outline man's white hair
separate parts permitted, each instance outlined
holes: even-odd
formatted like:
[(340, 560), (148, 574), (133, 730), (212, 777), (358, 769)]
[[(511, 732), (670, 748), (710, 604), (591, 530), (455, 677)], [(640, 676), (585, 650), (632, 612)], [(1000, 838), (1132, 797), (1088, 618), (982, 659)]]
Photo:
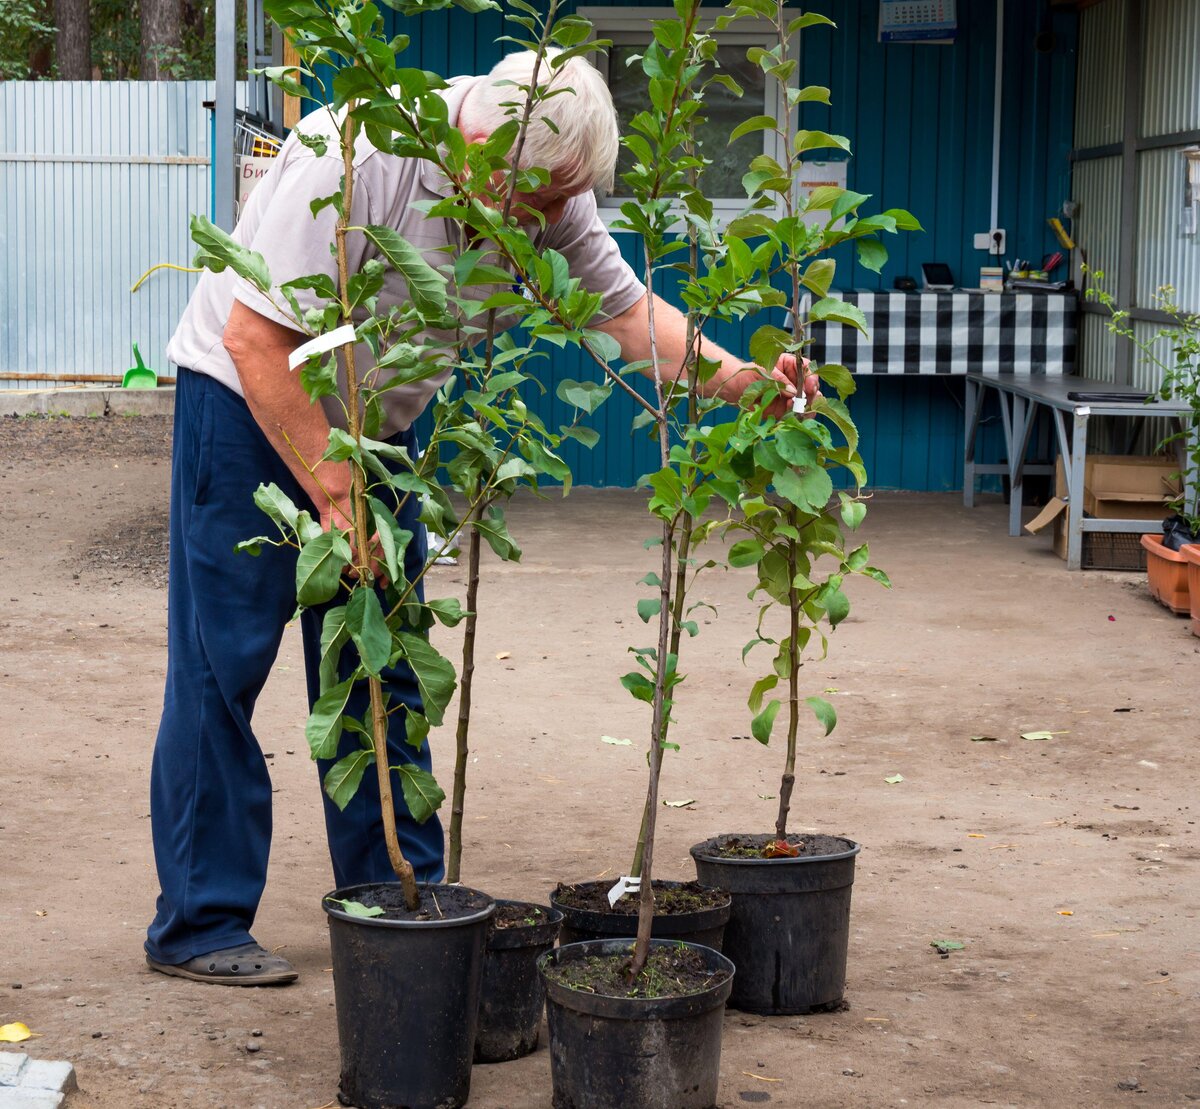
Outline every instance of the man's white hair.
[[(549, 62), (559, 51), (549, 50), (538, 68), (537, 84), (548, 91), (565, 90), (535, 105), (520, 158), (521, 168), (539, 167), (549, 170), (564, 186), (611, 190), (619, 146), (616, 115), (609, 89), (600, 73), (582, 57), (572, 57), (555, 69)], [(527, 94), (519, 87), (531, 85), (536, 54), (532, 50), (509, 54), (494, 66), (471, 100), (469, 126), (490, 134), (510, 118), (520, 119)], [(500, 105), (515, 102), (522, 107), (515, 108)], [(546, 117), (553, 123), (555, 131), (543, 121)]]

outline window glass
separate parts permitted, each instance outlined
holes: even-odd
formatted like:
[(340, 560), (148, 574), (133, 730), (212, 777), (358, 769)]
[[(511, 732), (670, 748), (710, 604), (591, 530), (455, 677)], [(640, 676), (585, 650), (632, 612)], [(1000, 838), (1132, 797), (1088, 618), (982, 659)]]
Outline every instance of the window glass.
[[(706, 92), (703, 114), (708, 119), (697, 131), (702, 154), (713, 162), (700, 177), (700, 185), (709, 199), (745, 197), (741, 179), (750, 160), (764, 151), (764, 132), (753, 132), (728, 144), (728, 136), (741, 121), (756, 115), (765, 114), (766, 78), (761, 68), (745, 59), (746, 46), (730, 44), (718, 46), (717, 55), (721, 71), (729, 74), (744, 91), (740, 98), (719, 84), (710, 85)], [(630, 120), (647, 106), (646, 79), (639, 62), (628, 65), (629, 59), (644, 53), (645, 45), (615, 45), (609, 49), (608, 78), (622, 133), (628, 132)], [(618, 160), (617, 177), (612, 195), (619, 198), (631, 196), (630, 189), (620, 177), (634, 164), (631, 154), (622, 147)]]

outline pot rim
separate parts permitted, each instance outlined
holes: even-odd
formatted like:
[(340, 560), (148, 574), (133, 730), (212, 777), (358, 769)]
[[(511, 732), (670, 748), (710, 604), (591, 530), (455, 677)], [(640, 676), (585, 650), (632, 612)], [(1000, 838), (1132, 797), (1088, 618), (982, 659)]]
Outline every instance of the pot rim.
[(493, 919), (487, 945), (489, 951), (510, 950), (543, 947), (556, 942), (563, 920), (563, 912), (554, 906), (519, 899), (496, 899), (495, 906), (512, 905), (539, 909), (547, 918), (535, 924), (521, 924), (504, 928), (497, 928)]
[(339, 921), (356, 925), (396, 929), (421, 930), (469, 926), (489, 920), (495, 912), (496, 900), (482, 891), (467, 886), (421, 882), (417, 883), (419, 889), (462, 889), (488, 899), (488, 905), (467, 915), (446, 919), (424, 921), (387, 919), (380, 917), (361, 917), (353, 915), (330, 903), (329, 899), (335, 897), (339, 900), (356, 900), (347, 895), (359, 890), (383, 886), (399, 888), (400, 882), (372, 882), (337, 888), (322, 897), (321, 906), (328, 916)]
[[(728, 973), (723, 980), (695, 993), (655, 998), (621, 998), (578, 989), (548, 978), (544, 969), (552, 962), (558, 963), (564, 955), (619, 954), (633, 947), (634, 940), (630, 937), (580, 941), (555, 948), (540, 957), (537, 963), (539, 972), (546, 987), (548, 1000), (570, 997), (572, 1008), (594, 1015), (608, 1015), (617, 1019), (634, 1020), (665, 1019), (672, 1016), (697, 1015), (724, 1004), (732, 987), (736, 966), (729, 958), (711, 948), (699, 944), (685, 943), (687, 947), (705, 952), (710, 962)], [(668, 939), (650, 939), (651, 947), (678, 946), (682, 941)]]
[(772, 866), (799, 865), (832, 862), (853, 858), (861, 852), (861, 844), (844, 836), (834, 836), (830, 837), (842, 840), (850, 845), (848, 850), (831, 854), (789, 857), (785, 856), (773, 858), (736, 858), (707, 853), (703, 849), (714, 841), (731, 836), (761, 835), (763, 833), (721, 833), (694, 845), (688, 851), (694, 859), (726, 866)]

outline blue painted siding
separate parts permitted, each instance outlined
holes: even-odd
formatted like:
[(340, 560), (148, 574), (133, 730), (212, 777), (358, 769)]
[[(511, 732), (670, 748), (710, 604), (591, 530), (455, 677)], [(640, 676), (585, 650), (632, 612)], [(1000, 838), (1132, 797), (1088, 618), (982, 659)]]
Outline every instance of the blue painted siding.
[[(800, 80), (830, 87), (833, 106), (804, 105), (802, 125), (849, 135), (855, 153), (848, 166), (848, 187), (874, 196), (880, 206), (909, 208), (924, 225), (924, 233), (887, 237), (891, 257), (880, 276), (857, 266), (849, 247), (836, 251), (839, 288), (890, 288), (896, 275), (919, 274), (921, 261), (947, 261), (961, 285), (977, 285), (979, 267), (994, 260), (972, 248), (972, 235), (990, 227), (996, 0), (959, 3), (959, 34), (953, 46), (881, 45), (876, 41), (878, 0), (814, 0), (804, 6), (837, 20), (838, 30), (817, 28), (802, 35)], [(1069, 196), (1075, 77), (1076, 16), (1040, 0), (1006, 0), (999, 225), (1008, 231), (1007, 256), (1039, 259), (1055, 246), (1045, 222)], [(852, 406), (862, 437), (862, 453), (874, 486), (916, 490), (947, 490), (961, 487), (963, 385), (955, 378), (861, 378)], [(414, 41), (405, 61), (448, 75), (486, 71), (508, 45), (497, 41), (507, 30), (496, 12), (473, 18), (455, 9), (411, 20), (389, 12), (393, 33), (409, 33)], [(581, 485), (628, 486), (657, 465), (655, 444), (643, 434), (629, 435), (635, 404), (618, 392), (593, 418), (602, 440), (592, 453), (570, 443), (564, 452)], [(547, 363), (546, 393), (526, 399), (548, 424), (562, 424), (571, 411), (553, 396), (557, 380), (595, 376), (576, 352), (553, 351)], [(711, 337), (732, 350), (745, 350), (750, 332), (761, 320), (715, 328)], [(1003, 449), (998, 426), (986, 427), (981, 460), (998, 458)], [(634, 237), (618, 234), (624, 255), (638, 269)], [(1040, 54), (1033, 44), (1040, 31), (1054, 35), (1053, 49)], [(637, 0), (609, 0), (636, 9)]]

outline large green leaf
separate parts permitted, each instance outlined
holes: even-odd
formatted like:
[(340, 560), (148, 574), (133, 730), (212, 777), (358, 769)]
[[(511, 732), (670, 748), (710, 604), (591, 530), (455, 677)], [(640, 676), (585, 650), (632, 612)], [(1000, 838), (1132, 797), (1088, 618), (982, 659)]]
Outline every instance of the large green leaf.
[(504, 561), (520, 561), (521, 551), (516, 545), (509, 534), (503, 511), (497, 506), (492, 506), (485, 517), (474, 520), (472, 526), (477, 529), (494, 552)]
[(434, 815), (445, 799), (445, 794), (432, 774), (412, 764), (403, 763), (392, 768), (400, 775), (404, 799), (412, 817), (418, 824), (423, 823)]
[(413, 533), (399, 527), (394, 515), (382, 501), (375, 497), (369, 497), (368, 500), (390, 582), (398, 587), (405, 581), (404, 566), (404, 555), (411, 538)]
[(349, 633), (346, 627), (346, 607), (342, 605), (328, 609), (323, 617), (320, 645), (321, 652), (319, 666), (320, 693), (324, 694), (337, 683), (339, 661), (342, 647), (349, 641)]
[(736, 567), (743, 567), (757, 564), (762, 557), (764, 550), (762, 543), (754, 539), (744, 539), (733, 544), (730, 548), (728, 554), (729, 565)]
[(332, 687), (318, 698), (306, 722), (305, 732), (313, 759), (332, 759), (336, 754), (342, 730), (341, 718), (355, 681), (351, 678)]
[(396, 271), (402, 275), (408, 287), (414, 306), (424, 313), (442, 313), (447, 307), (446, 280), (424, 258), (419, 250), (391, 228), (371, 225), (365, 228), (365, 234), (376, 246)]
[(453, 695), (456, 684), (456, 674), (453, 665), (437, 651), (424, 637), (410, 633), (399, 633), (397, 638), (402, 654), (414, 672), (421, 693), (426, 717), (433, 726), (439, 726), (443, 723), (445, 709)]
[(297, 600), (301, 605), (309, 607), (323, 603), (333, 598), (339, 589), (341, 573), (352, 557), (351, 549), (343, 533), (334, 530), (323, 532), (304, 545), (297, 560), (296, 574)]
[(391, 654), (392, 640), (378, 597), (374, 589), (364, 586), (360, 586), (352, 592), (346, 607), (346, 627), (364, 665), (369, 673), (377, 677), (388, 662)]
[(866, 318), (861, 309), (840, 299), (828, 297), (814, 303), (810, 309), (809, 315), (811, 320), (820, 320), (840, 323), (854, 327), (865, 335), (867, 334)]
[(235, 242), (230, 235), (215, 225), (204, 215), (193, 215), (190, 222), (191, 236), (198, 247), (193, 264), (217, 273), (229, 268), (265, 293), (270, 290), (271, 280), (268, 268), (262, 255)]
[(787, 469), (774, 474), (773, 483), (777, 492), (787, 500), (805, 512), (816, 514), (822, 512), (833, 491), (832, 482), (827, 472), (820, 466), (810, 466), (800, 469)]
[(771, 700), (764, 709), (752, 718), (751, 729), (753, 737), (762, 744), (768, 745), (776, 716), (782, 704), (779, 700)]
[(339, 760), (326, 774), (324, 785), (325, 792), (339, 809), (344, 810), (357, 792), (365, 770), (375, 762), (374, 751), (361, 748)]
[(293, 501), (274, 483), (265, 485), (261, 484), (253, 495), (254, 503), (272, 519), (295, 530), (299, 512)]
[(812, 710), (825, 729), (825, 735), (828, 736), (835, 728), (837, 721), (836, 713), (832, 705), (823, 698), (815, 696), (806, 697), (806, 702)]
[(581, 382), (563, 378), (556, 387), (556, 394), (561, 401), (591, 414), (611, 395), (611, 387), (594, 382)]

